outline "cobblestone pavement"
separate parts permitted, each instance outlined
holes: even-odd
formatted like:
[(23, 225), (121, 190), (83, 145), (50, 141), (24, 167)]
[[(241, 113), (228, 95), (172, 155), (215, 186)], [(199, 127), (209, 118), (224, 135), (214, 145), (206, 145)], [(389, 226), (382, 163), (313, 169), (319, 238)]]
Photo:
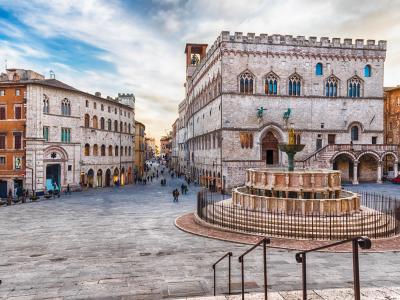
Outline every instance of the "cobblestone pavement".
[[(57, 199), (0, 208), (0, 278), (3, 282), (0, 286), (0, 299), (49, 299), (53, 298), (76, 299), (154, 299), (211, 295), (212, 283), (212, 263), (227, 251), (233, 251), (233, 291), (240, 289), (240, 272), (237, 258), (248, 246), (204, 238), (185, 233), (174, 226), (175, 218), (195, 209), (196, 189), (191, 187), (188, 195), (180, 196), (180, 203), (172, 203), (171, 191), (180, 183), (167, 177), (168, 186), (162, 188), (158, 181), (145, 186), (128, 186), (118, 189), (98, 189), (62, 197)], [(308, 256), (309, 289), (317, 289), (351, 287), (352, 281), (351, 254), (315, 253)], [(400, 255), (395, 253), (360, 253), (361, 282), (364, 287), (400, 286)], [(293, 251), (279, 250), (270, 250), (268, 258), (269, 285), (270, 291), (297, 290), (301, 287), (301, 266), (296, 264)], [(257, 251), (245, 259), (247, 291), (259, 291), (262, 285), (261, 251)], [(221, 262), (218, 271), (218, 292), (223, 292), (226, 287), (226, 262)], [(387, 185), (399, 194), (397, 186)]]

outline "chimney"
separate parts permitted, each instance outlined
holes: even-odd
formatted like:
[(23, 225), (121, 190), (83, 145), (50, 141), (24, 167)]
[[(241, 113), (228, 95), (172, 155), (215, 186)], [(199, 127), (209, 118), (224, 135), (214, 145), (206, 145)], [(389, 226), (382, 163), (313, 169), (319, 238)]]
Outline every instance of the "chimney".
[(95, 92), (95, 96), (97, 97), (101, 97), (101, 93), (99, 92)]

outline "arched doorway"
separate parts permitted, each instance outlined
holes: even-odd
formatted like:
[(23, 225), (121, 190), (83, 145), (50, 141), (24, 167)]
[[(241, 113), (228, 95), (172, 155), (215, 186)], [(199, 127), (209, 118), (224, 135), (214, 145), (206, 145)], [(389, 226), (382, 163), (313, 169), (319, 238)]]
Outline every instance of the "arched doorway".
[(108, 187), (112, 186), (111, 185), (111, 173), (110, 169), (108, 169), (106, 170), (105, 179), (105, 185)]
[(88, 187), (93, 188), (94, 184), (94, 171), (91, 169), (90, 169), (87, 174), (87, 181)]
[(382, 163), (383, 171), (383, 176), (387, 179), (392, 179), (398, 176), (398, 159), (397, 155), (391, 152), (387, 152), (383, 154), (381, 159)]
[(359, 160), (358, 171), (358, 181), (361, 182), (380, 182), (381, 178), (381, 174), (378, 174), (378, 171), (381, 172), (381, 168), (379, 171), (378, 168), (379, 160), (378, 156), (372, 153), (364, 153), (366, 154), (362, 154), (358, 159)]
[(61, 183), (61, 165), (59, 164), (47, 164), (46, 169), (46, 182), (45, 187), (48, 192), (53, 191), (55, 187), (59, 187), (57, 188), (60, 189)]
[(124, 166), (121, 170), (121, 174), (120, 178), (121, 176), (121, 181), (120, 183), (122, 186), (125, 185), (125, 178), (126, 180), (125, 175), (125, 171)]
[(132, 174), (132, 169), (130, 166), (128, 169), (128, 182), (130, 185), (133, 181)]
[(116, 184), (119, 180), (119, 169), (117, 168), (115, 168), (113, 174), (113, 183)]
[(354, 178), (354, 173), (353, 175), (354, 167), (354, 162), (353, 157), (346, 153), (340, 153), (334, 158), (333, 163), (333, 170), (337, 170), (341, 171), (341, 178), (342, 182), (352, 182)]
[(103, 173), (101, 169), (100, 168), (97, 172), (97, 185), (98, 187), (102, 187), (103, 185)]
[(278, 165), (279, 163), (279, 151), (278, 146), (279, 142), (277, 137), (276, 136), (272, 131), (268, 131), (264, 136), (262, 139), (261, 144), (261, 159), (266, 162), (267, 165)]

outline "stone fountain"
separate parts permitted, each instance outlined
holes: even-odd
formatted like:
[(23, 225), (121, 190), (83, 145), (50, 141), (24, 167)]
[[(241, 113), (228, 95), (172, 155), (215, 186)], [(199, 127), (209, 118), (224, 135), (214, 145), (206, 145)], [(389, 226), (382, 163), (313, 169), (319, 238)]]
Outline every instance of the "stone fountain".
[(283, 143), (279, 144), (279, 149), (287, 154), (288, 158), (288, 171), (294, 171), (294, 157), (296, 153), (302, 151), (305, 146), (304, 144), (296, 144), (295, 134), (293, 129), (292, 127), (289, 131), (289, 136), (288, 143)]

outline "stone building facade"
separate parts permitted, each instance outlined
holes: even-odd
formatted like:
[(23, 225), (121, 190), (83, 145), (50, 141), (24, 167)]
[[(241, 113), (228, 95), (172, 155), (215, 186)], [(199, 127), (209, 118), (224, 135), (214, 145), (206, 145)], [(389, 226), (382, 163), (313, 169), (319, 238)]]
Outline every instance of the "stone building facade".
[(135, 124), (135, 145), (134, 143), (135, 151), (135, 176), (140, 177), (144, 175), (145, 153), (145, 126), (143, 123), (136, 121)]
[(26, 171), (24, 186), (28, 189), (41, 193), (52, 189), (55, 183), (64, 190), (68, 185), (72, 189), (82, 187), (97, 187), (110, 186), (118, 182), (122, 185), (132, 182), (134, 154), (134, 106), (135, 100), (133, 94), (119, 94), (118, 98), (102, 98), (100, 93), (93, 95), (78, 90), (53, 78), (49, 79), (35, 79), (19, 80), (26, 88), (26, 135), (25, 139), (26, 149), (26, 167), (33, 172)]
[(305, 148), (296, 158), (296, 165), (302, 167), (318, 167), (341, 169), (343, 181), (381, 181), (383, 173), (382, 164), (389, 155), (397, 166), (397, 146), (384, 144), (383, 93), (383, 81), (386, 41), (358, 40), (333, 38), (297, 37), (277, 35), (262, 35), (222, 32), (210, 49), (206, 52), (207, 44), (187, 44), (185, 49), (187, 65), (186, 96), (184, 101), (185, 113), (179, 117), (186, 130), (185, 142), (187, 149), (186, 164), (187, 174), (205, 184), (227, 189), (244, 183), (244, 170), (251, 167), (282, 166), (287, 164), (287, 157), (278, 150), (278, 144), (286, 142), (288, 129), (295, 128), (297, 143), (305, 144)]

